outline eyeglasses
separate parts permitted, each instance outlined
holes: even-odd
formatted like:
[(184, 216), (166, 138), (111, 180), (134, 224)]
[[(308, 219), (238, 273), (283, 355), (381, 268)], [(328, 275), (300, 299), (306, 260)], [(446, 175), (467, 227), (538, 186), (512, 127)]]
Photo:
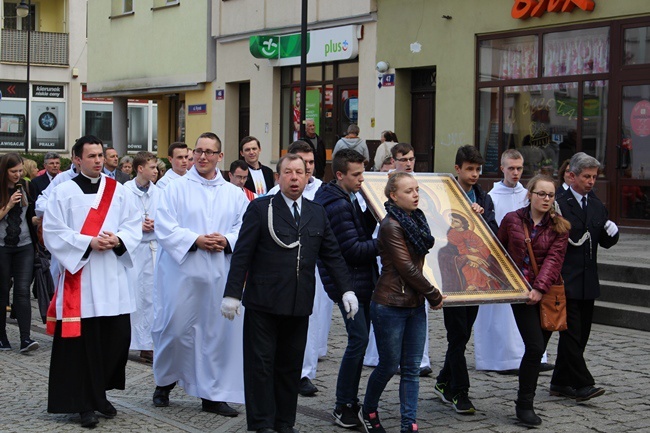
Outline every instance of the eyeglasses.
[(194, 155), (198, 157), (199, 157), (204, 154), (207, 156), (205, 157), (210, 157), (216, 154), (220, 154), (222, 152), (218, 151), (197, 149), (194, 149), (193, 152)]
[(402, 163), (410, 162), (414, 162), (416, 158), (414, 157), (407, 158), (403, 157), (405, 158), (399, 158), (396, 160)]
[(555, 193), (548, 193), (541, 191), (533, 191), (532, 193), (537, 195), (540, 199), (545, 199), (547, 196), (549, 199), (553, 199), (555, 197)]

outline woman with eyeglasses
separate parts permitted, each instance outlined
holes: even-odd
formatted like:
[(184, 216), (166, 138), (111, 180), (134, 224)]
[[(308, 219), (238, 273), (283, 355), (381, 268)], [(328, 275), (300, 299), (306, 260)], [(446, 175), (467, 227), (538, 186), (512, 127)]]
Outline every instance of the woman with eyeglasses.
[[(542, 356), (545, 351), (552, 332), (541, 329), (539, 302), (552, 285), (561, 283), (561, 271), (568, 242), (570, 223), (556, 212), (554, 204), (555, 198), (555, 185), (553, 179), (545, 175), (536, 175), (527, 184), (529, 204), (527, 206), (506, 214), (499, 227), (498, 238), (532, 288), (525, 304), (512, 304), (512, 308), (517, 325), (525, 346), (525, 351), (519, 369), (519, 388), (516, 403), (516, 416), (523, 424), (533, 426), (540, 425), (542, 421), (534, 412), (533, 404)], [(535, 275), (527, 247), (524, 226), (527, 226), (534, 256), (539, 272)]]
[(36, 239), (36, 233), (31, 219), (35, 216), (33, 199), (35, 194), (29, 194), (30, 184), (23, 179), (23, 159), (16, 153), (10, 153), (0, 157), (0, 350), (12, 350), (6, 334), (6, 317), (5, 310), (9, 298), (10, 282), (13, 277), (13, 305), (12, 309), (18, 322), (20, 334), (20, 352), (25, 353), (39, 348), (39, 344), (30, 338), (31, 320), (30, 286), (32, 281)]

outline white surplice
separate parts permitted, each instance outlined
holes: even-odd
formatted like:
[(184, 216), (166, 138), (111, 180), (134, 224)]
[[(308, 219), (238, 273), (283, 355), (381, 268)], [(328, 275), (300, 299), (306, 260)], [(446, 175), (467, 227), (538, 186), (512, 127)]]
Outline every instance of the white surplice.
[(61, 320), (64, 294), (62, 289), (65, 278), (65, 269), (74, 274), (83, 268), (81, 279), (81, 318), (87, 318), (105, 316), (114, 316), (133, 312), (136, 308), (135, 297), (127, 278), (127, 269), (133, 266), (131, 254), (140, 242), (142, 235), (140, 215), (132, 201), (132, 196), (118, 183), (109, 209), (101, 231), (110, 231), (120, 238), (127, 251), (118, 257), (113, 250), (101, 251), (92, 250), (87, 258), (82, 258), (91, 244), (91, 236), (79, 234), (90, 209), (98, 205), (100, 196), (106, 183), (106, 177), (102, 175), (98, 194), (84, 194), (77, 183), (73, 181), (63, 182), (54, 188), (48, 200), (43, 221), (43, 232), (45, 245), (57, 260), (60, 273), (57, 286), (56, 303), (57, 320)]
[(243, 317), (237, 317), (232, 322), (221, 316), (220, 309), (230, 263), (231, 255), (223, 252), (189, 251), (200, 235), (218, 232), (227, 238), (231, 251), (234, 250), (243, 216), (249, 202), (242, 190), (225, 180), (218, 170), (214, 180), (203, 179), (193, 167), (186, 175), (169, 183), (162, 194), (155, 224), (159, 248), (154, 281), (154, 323), (152, 333), (154, 345), (154, 376), (157, 385), (164, 386), (176, 382), (190, 395), (210, 400), (244, 403), (243, 368)]
[[(500, 371), (518, 369), (525, 350), (524, 343), (518, 330), (510, 304), (486, 304), (480, 306), (474, 326), (474, 341), (476, 370), (491, 370)], [(494, 183), (493, 187), (489, 194), (494, 204), (496, 221), (499, 225), (506, 214), (528, 205), (527, 191), (519, 181), (514, 188), (506, 186), (502, 180)], [(546, 363), (546, 353), (542, 361)]]
[(182, 177), (184, 176), (180, 175), (173, 171), (173, 169), (168, 169), (163, 176), (163, 177), (156, 182), (156, 186), (162, 190), (166, 188), (168, 184), (177, 179)]
[[(151, 335), (153, 320), (153, 294), (154, 268), (157, 245), (156, 237), (154, 232), (142, 232), (142, 240), (135, 250), (131, 254), (134, 266), (128, 270), (129, 282), (133, 285), (136, 301), (136, 310), (131, 315), (131, 337), (130, 350), (153, 350), (153, 341)], [(125, 189), (133, 194), (134, 201), (143, 222), (145, 217), (154, 220), (154, 228), (156, 220), (156, 213), (162, 191), (151, 182), (146, 192), (139, 189), (134, 178), (124, 184)]]

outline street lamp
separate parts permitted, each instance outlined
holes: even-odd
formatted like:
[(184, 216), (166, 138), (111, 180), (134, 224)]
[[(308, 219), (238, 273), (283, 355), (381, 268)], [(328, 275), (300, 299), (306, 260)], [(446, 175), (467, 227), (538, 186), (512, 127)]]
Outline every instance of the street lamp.
[[(25, 110), (26, 114), (24, 130), (25, 130), (25, 140), (24, 145), (25, 153), (29, 152), (29, 133), (30, 115), (29, 111), (30, 105), (30, 62), (31, 40), (31, 19), (27, 19), (27, 72), (26, 79), (27, 85), (26, 106)], [(21, 0), (20, 4), (16, 6), (16, 13), (21, 19), (29, 16), (31, 9), (31, 0), (25, 1), (26, 0)]]

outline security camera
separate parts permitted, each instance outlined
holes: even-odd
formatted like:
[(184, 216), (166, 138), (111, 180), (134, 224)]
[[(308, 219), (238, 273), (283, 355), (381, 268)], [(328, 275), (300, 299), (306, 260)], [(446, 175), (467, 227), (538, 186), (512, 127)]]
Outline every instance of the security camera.
[(381, 73), (384, 73), (388, 71), (389, 67), (390, 67), (388, 62), (383, 61), (379, 61), (376, 66), (376, 70)]

